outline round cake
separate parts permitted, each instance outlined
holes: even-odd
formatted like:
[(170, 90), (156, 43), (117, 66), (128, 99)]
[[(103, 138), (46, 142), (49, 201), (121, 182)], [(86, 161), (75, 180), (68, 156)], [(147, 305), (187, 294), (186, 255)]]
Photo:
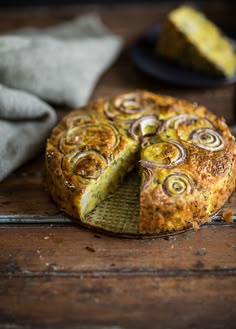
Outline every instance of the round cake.
[(235, 188), (236, 166), (236, 151), (235, 140), (222, 117), (217, 117), (203, 106), (170, 97), (139, 90), (109, 99), (100, 99), (68, 114), (54, 129), (47, 142), (46, 153), (46, 182), (54, 200), (60, 208), (73, 218), (83, 224), (112, 233), (127, 235), (154, 235), (177, 232), (192, 227), (197, 228), (221, 209)]

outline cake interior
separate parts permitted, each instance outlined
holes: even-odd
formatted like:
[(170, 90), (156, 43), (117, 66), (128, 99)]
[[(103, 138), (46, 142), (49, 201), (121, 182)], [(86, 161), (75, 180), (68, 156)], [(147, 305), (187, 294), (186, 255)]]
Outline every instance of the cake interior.
[(136, 163), (138, 147), (133, 144), (135, 143), (129, 143), (124, 149), (120, 151), (113, 161), (107, 166), (101, 175), (92, 183), (88, 184), (82, 198), (75, 196), (74, 203), (80, 210), (81, 215), (80, 218), (82, 221), (85, 220), (86, 215), (92, 211), (98, 204), (106, 198), (109, 194), (114, 193), (121, 184), (126, 174), (130, 172), (133, 168), (135, 163)]
[(140, 206), (139, 202), (140, 182), (140, 176), (137, 169), (134, 169), (125, 176), (123, 182), (114, 193), (112, 193), (104, 200), (93, 209), (81, 222), (87, 226), (95, 228), (95, 229), (117, 234), (134, 236), (135, 235), (139, 235), (139, 220)]

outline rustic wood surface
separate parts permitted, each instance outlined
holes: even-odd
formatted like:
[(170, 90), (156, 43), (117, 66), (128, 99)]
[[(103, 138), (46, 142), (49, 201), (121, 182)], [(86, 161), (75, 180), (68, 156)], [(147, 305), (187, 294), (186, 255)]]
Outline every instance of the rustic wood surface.
[[(6, 329), (35, 328), (101, 329), (142, 328), (235, 328), (236, 315), (235, 311), (236, 293), (236, 248), (235, 225), (210, 225), (197, 232), (191, 231), (184, 234), (164, 239), (139, 240), (119, 239), (92, 232), (75, 224), (63, 222), (63, 216), (50, 199), (43, 186), (43, 155), (20, 168), (0, 184), (0, 275), (0, 328)], [(113, 95), (140, 88), (184, 98), (204, 104), (212, 111), (219, 115), (224, 115), (229, 124), (235, 121), (236, 93), (234, 85), (208, 89), (185, 89), (154, 80), (138, 70), (131, 61), (129, 55), (129, 47), (140, 34), (158, 22), (162, 22), (165, 15), (174, 5), (163, 5), (91, 7), (67, 7), (0, 9), (0, 33), (30, 25), (43, 27), (70, 19), (85, 12), (96, 11), (101, 15), (105, 23), (115, 32), (123, 36), (127, 45), (119, 59), (101, 78), (91, 98)], [(212, 7), (202, 7), (210, 16), (222, 25), (232, 26), (236, 14), (234, 6), (230, 8), (219, 2)], [(226, 207), (232, 209), (236, 214), (236, 192)], [(69, 111), (65, 108), (57, 108), (59, 119)], [(58, 219), (62, 222), (57, 224), (44, 223)], [(21, 218), (27, 224), (17, 224), (15, 220)], [(32, 220), (38, 220), (39, 224), (32, 224)], [(7, 225), (7, 219), (11, 219), (12, 223)]]

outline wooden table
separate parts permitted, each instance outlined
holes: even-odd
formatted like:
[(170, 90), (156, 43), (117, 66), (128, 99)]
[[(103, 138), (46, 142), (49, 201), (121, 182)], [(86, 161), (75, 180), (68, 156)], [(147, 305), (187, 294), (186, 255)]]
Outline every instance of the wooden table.
[[(6, 329), (33, 328), (85, 328), (89, 329), (154, 328), (235, 328), (236, 276), (236, 248), (235, 227), (218, 225), (206, 227), (197, 232), (192, 231), (169, 239), (135, 240), (114, 238), (92, 232), (72, 223), (48, 223), (62, 216), (50, 199), (43, 186), (42, 179), (44, 174), (43, 154), (36, 159), (22, 167), (0, 184), (0, 218), (2, 222), (0, 229), (0, 328)], [(99, 12), (105, 22), (112, 30), (125, 38), (127, 45), (118, 62), (101, 78), (91, 98), (113, 95), (139, 88), (143, 88), (196, 101), (204, 104), (217, 114), (224, 115), (230, 124), (234, 120), (235, 102), (235, 85), (209, 89), (185, 89), (172, 86), (150, 78), (142, 73), (134, 66), (129, 57), (128, 47), (137, 36), (157, 22), (161, 22), (164, 16), (172, 6), (164, 4), (160, 6), (95, 7), (91, 8)], [(90, 8), (70, 7), (52, 8), (5, 9), (0, 10), (0, 31), (4, 32), (17, 28), (31, 25), (43, 27), (69, 19), (84, 12), (89, 12)], [(211, 9), (203, 7), (210, 16), (221, 22), (233, 22), (236, 12), (220, 3)], [(236, 198), (234, 194), (228, 207), (236, 211)], [(59, 117), (65, 114), (69, 109), (58, 108)], [(17, 220), (24, 220), (20, 225)]]

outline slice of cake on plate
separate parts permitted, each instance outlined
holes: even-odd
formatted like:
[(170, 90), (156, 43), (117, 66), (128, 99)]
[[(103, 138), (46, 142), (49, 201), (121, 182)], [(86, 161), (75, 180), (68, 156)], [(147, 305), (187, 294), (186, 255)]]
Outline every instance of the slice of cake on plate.
[(158, 40), (157, 46), (157, 50), (160, 56), (173, 61), (181, 65), (203, 73), (215, 76), (221, 76), (230, 77), (234, 75), (236, 66), (235, 55), (233, 47), (228, 39), (223, 34), (220, 30), (214, 23), (207, 19), (205, 15), (199, 11), (189, 6), (182, 6), (170, 12), (166, 19)]

